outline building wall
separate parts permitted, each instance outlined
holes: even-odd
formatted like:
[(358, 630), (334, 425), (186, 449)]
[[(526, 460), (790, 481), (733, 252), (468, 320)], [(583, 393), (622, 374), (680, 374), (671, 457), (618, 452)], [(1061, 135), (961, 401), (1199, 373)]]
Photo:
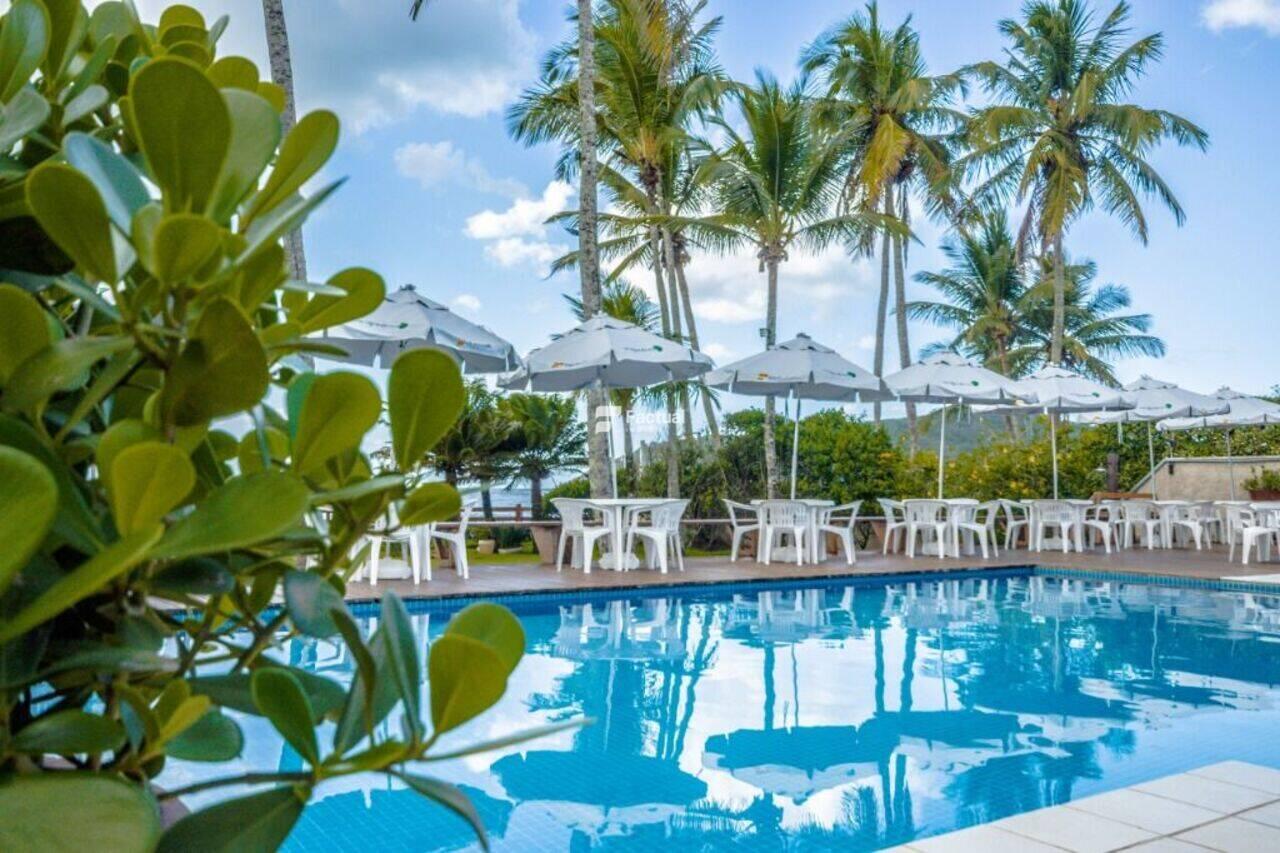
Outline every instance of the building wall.
[[(1232, 477), (1234, 473), (1236, 499), (1246, 500), (1249, 496), (1241, 484), (1257, 469), (1280, 469), (1280, 456), (1257, 456), (1253, 457), (1236, 457), (1231, 460), (1221, 457), (1168, 458), (1158, 463), (1155, 473), (1154, 492), (1159, 499), (1176, 500), (1227, 500), (1232, 498)], [(1136, 492), (1152, 492), (1151, 477), (1146, 477), (1132, 488)]]

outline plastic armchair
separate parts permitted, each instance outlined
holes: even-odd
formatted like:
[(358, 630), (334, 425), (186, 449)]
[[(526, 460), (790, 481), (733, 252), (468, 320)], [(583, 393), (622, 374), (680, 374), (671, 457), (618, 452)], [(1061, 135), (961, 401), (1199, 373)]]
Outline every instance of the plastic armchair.
[(1270, 550), (1273, 540), (1280, 547), (1280, 510), (1256, 510), (1252, 511), (1253, 523), (1242, 526), (1241, 530), (1242, 546), (1242, 560), (1244, 565), (1249, 565), (1250, 548), (1255, 549), (1259, 560), (1270, 559)]
[(767, 500), (760, 505), (763, 519), (763, 561), (766, 566), (770, 564), (775, 540), (779, 545), (785, 536), (790, 535), (796, 550), (796, 564), (802, 566), (806, 535), (809, 524), (809, 507), (804, 502), (785, 500)]
[[(400, 544), (407, 552), (412, 573), (413, 581), (416, 585), (421, 582), (423, 541), (420, 528), (400, 527), (394, 506), (388, 508), (385, 518), (387, 530), (383, 533), (371, 534), (366, 537), (369, 544), (368, 566), (370, 585), (377, 586), (381, 558), (384, 545)], [(429, 553), (426, 562), (427, 581), (431, 581), (431, 567)], [(431, 529), (429, 524), (427, 530)]]
[[(845, 550), (847, 565), (852, 565), (856, 563), (856, 551), (854, 537), (854, 529), (862, 501), (855, 501), (823, 510), (818, 526), (819, 535), (829, 533), (838, 537)], [(849, 513), (847, 518), (839, 517), (845, 513)]]
[(1034, 516), (1035, 524), (1034, 538), (1036, 551), (1042, 551), (1046, 531), (1057, 530), (1061, 539), (1063, 554), (1070, 550), (1072, 537), (1078, 532), (1079, 519), (1076, 508), (1070, 504), (1062, 501), (1040, 501), (1036, 503)]
[[(747, 533), (760, 531), (761, 527), (760, 512), (757, 507), (733, 501), (726, 498), (723, 501), (728, 511), (732, 533), (730, 561), (736, 562), (740, 548), (741, 541)], [(763, 552), (757, 536), (758, 551)]]
[(611, 535), (613, 531), (612, 513), (602, 513), (603, 523), (596, 525), (588, 524), (586, 519), (587, 513), (598, 512), (589, 501), (566, 498), (558, 498), (551, 500), (561, 517), (562, 523), (557, 550), (556, 568), (558, 572), (562, 570), (566, 546), (571, 541), (581, 544), (584, 574), (590, 574), (596, 542), (600, 539)]
[(995, 500), (974, 505), (951, 507), (951, 528), (953, 549), (954, 553), (959, 554), (960, 548), (960, 533), (965, 530), (975, 535), (980, 546), (983, 559), (988, 559), (992, 551), (999, 556), (994, 529), (1000, 506)]
[[(668, 572), (668, 554), (673, 552), (680, 571), (684, 572), (680, 522), (690, 500), (671, 500), (655, 506), (643, 507), (632, 512), (626, 534), (625, 553), (631, 553), (636, 536), (646, 541), (646, 551), (652, 548), (662, 575)], [(641, 525), (640, 520), (647, 515), (651, 522), (647, 525)]]
[(1175, 539), (1179, 531), (1185, 531), (1193, 540), (1196, 550), (1201, 550), (1204, 536), (1204, 526), (1201, 519), (1201, 508), (1198, 504), (1175, 505), (1166, 510), (1170, 513), (1169, 522), (1171, 533), (1170, 540)]
[(1080, 523), (1082, 527), (1082, 534), (1087, 544), (1091, 544), (1096, 534), (1100, 535), (1104, 546), (1104, 552), (1109, 555), (1115, 542), (1118, 550), (1118, 541), (1116, 534), (1115, 515), (1116, 511), (1114, 506), (1102, 503), (1082, 508), (1080, 515)]
[(908, 557), (914, 558), (917, 533), (921, 534), (922, 548), (925, 543), (925, 534), (932, 533), (938, 547), (938, 557), (945, 558), (947, 550), (948, 530), (950, 523), (948, 519), (949, 506), (945, 501), (931, 500), (910, 500), (904, 502), (907, 522), (906, 536)]
[(1160, 539), (1163, 548), (1163, 538), (1164, 523), (1159, 507), (1150, 501), (1125, 500), (1120, 506), (1123, 541), (1126, 548), (1134, 547), (1138, 541), (1142, 541), (1150, 551), (1154, 548), (1156, 539)]
[(1234, 560), (1234, 549), (1237, 543), (1243, 540), (1243, 528), (1256, 525), (1256, 514), (1253, 509), (1244, 504), (1233, 503), (1223, 505), (1224, 535), (1229, 548), (1228, 562)]
[(998, 502), (1004, 510), (1006, 518), (1006, 524), (1004, 546), (1006, 550), (1012, 550), (1013, 543), (1017, 542), (1017, 536), (1020, 531), (1026, 530), (1030, 538), (1030, 508), (1025, 504), (1007, 499), (1003, 499)]
[(434, 527), (429, 531), (429, 538), (441, 541), (449, 545), (453, 554), (456, 570), (460, 578), (469, 580), (469, 564), (466, 545), (466, 536), (471, 516), (475, 510), (475, 505), (467, 505), (462, 508), (458, 525), (455, 530), (441, 530)]
[(884, 532), (882, 553), (886, 555), (892, 550), (898, 551), (906, 545), (900, 543), (894, 548), (894, 543), (904, 537), (907, 527), (906, 513), (904, 504), (900, 501), (884, 498), (879, 498), (878, 502), (882, 508), (884, 515)]

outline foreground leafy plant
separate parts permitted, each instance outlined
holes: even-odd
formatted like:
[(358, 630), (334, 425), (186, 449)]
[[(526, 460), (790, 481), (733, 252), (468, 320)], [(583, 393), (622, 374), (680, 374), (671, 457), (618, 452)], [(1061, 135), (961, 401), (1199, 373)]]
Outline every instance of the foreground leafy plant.
[[(480, 604), (458, 614), (428, 654), (429, 702), (422, 701), (423, 672), (404, 605), (388, 593), (376, 633), (364, 639), (342, 599), (346, 581), (360, 564), (362, 538), (394, 517), (414, 525), (452, 517), (460, 507), (457, 492), (443, 483), (410, 486), (406, 474), (454, 423), (464, 396), (458, 369), (444, 354), (419, 350), (402, 355), (391, 371), (387, 404), (393, 451), (378, 470), (360, 446), (385, 409), (376, 385), (354, 372), (314, 375), (301, 355), (336, 353), (315, 334), (370, 312), (385, 295), (382, 279), (366, 268), (347, 268), (323, 283), (287, 280), (281, 240), (338, 188), (335, 182), (302, 196), (337, 146), (338, 120), (325, 110), (306, 115), (281, 139), (280, 94), (247, 59), (215, 56), (225, 18), (209, 26), (194, 8), (173, 5), (155, 26), (141, 24), (130, 2), (103, 2), (89, 15), (78, 0), (15, 0), (0, 25), (0, 410), (0, 828), (0, 850), (80, 847), (89, 825), (100, 847), (116, 850), (270, 849), (284, 840), (315, 788), (332, 777), (369, 772), (388, 773), (482, 829), (465, 795), (445, 781), (418, 775), (415, 765), (516, 742), (540, 731), (442, 754), (437, 739), (488, 709), (500, 697), (525, 645), (519, 623), (503, 608)], [(221, 763), (239, 756), (244, 739), (234, 713), (264, 716), (303, 759), (302, 770), (218, 777), (160, 792), (152, 784), (170, 758)], [(293, 634), (337, 639), (348, 644), (357, 666), (350, 687), (273, 660), (270, 653)], [(162, 832), (157, 801), (231, 784), (272, 786), (188, 815)], [(218, 425), (231, 416), (252, 419), (253, 429), (239, 441)], [(325, 720), (336, 723), (331, 743), (321, 745), (315, 728)], [(284, 400), (282, 411), (266, 403), (273, 387)]]

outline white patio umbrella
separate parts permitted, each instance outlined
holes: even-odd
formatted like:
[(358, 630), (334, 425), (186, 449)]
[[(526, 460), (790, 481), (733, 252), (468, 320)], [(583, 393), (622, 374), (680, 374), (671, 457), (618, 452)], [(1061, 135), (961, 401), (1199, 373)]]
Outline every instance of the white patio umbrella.
[(799, 429), (801, 400), (848, 402), (892, 399), (883, 382), (869, 371), (847, 360), (831, 349), (801, 333), (795, 338), (706, 374), (703, 381), (710, 387), (750, 396), (788, 396), (795, 399), (796, 405), (790, 475), (790, 498), (796, 498)]
[(1151, 476), (1152, 494), (1156, 497), (1156, 486), (1154, 478), (1155, 460), (1152, 423), (1168, 418), (1202, 417), (1229, 413), (1231, 406), (1229, 402), (1181, 388), (1175, 384), (1143, 375), (1140, 379), (1123, 386), (1124, 399), (1133, 405), (1132, 410), (1086, 415), (1081, 418), (1083, 423), (1104, 424), (1146, 423), (1148, 433), (1149, 476)]
[(1157, 429), (1163, 431), (1173, 431), (1202, 428), (1225, 430), (1231, 493), (1232, 501), (1236, 496), (1236, 486), (1231, 445), (1232, 430), (1239, 427), (1264, 426), (1280, 424), (1280, 406), (1267, 400), (1246, 395), (1224, 386), (1212, 394), (1215, 399), (1227, 401), (1231, 407), (1229, 412), (1225, 414), (1195, 417), (1164, 419), (1157, 424)]
[(1134, 404), (1125, 399), (1122, 390), (1108, 387), (1060, 366), (1050, 365), (1014, 383), (1016, 393), (1036, 401), (1028, 404), (993, 408), (989, 410), (1001, 414), (1023, 414), (1042, 412), (1049, 416), (1053, 473), (1053, 498), (1059, 498), (1059, 474), (1056, 439), (1056, 415), (1125, 410), (1132, 409)]
[(453, 355), (468, 373), (496, 373), (514, 370), (522, 365), (514, 346), (485, 327), (462, 318), (443, 305), (419, 294), (413, 285), (406, 285), (397, 291), (387, 295), (382, 303), (367, 316), (347, 323), (330, 332), (323, 340), (348, 350), (347, 362), (388, 367), (402, 351), (424, 347), (439, 349)]
[(954, 352), (934, 354), (883, 379), (889, 390), (902, 402), (943, 403), (938, 470), (938, 498), (943, 497), (946, 432), (946, 404), (1009, 404), (1024, 398), (1013, 389), (1013, 380), (982, 367)]
[[(703, 374), (714, 366), (710, 357), (676, 341), (669, 340), (632, 324), (608, 316), (597, 316), (560, 335), (553, 336), (552, 343), (529, 352), (522, 367), (499, 378), (499, 385), (509, 389), (524, 389), (542, 392), (568, 392), (590, 388), (636, 388), (655, 384), (687, 380)], [(612, 427), (609, 432), (611, 474), (613, 493), (617, 497), (616, 470), (613, 465)]]

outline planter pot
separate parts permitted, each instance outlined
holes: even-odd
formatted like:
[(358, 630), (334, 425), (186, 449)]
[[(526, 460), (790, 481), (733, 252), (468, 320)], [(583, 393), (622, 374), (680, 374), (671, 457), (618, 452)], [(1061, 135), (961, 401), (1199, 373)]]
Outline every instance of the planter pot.
[(531, 530), (532, 536), (539, 558), (539, 562), (543, 565), (554, 565), (556, 557), (556, 551), (560, 530), (560, 525), (555, 524), (551, 525), (534, 525)]
[(1251, 490), (1249, 492), (1250, 498), (1255, 501), (1280, 501), (1280, 490), (1265, 489)]
[(496, 552), (496, 540), (490, 539), (483, 539), (478, 541), (477, 546), (477, 554), (490, 555)]
[(524, 550), (522, 546), (518, 546), (514, 547), (497, 549), (497, 553), (505, 555), (521, 553)]

